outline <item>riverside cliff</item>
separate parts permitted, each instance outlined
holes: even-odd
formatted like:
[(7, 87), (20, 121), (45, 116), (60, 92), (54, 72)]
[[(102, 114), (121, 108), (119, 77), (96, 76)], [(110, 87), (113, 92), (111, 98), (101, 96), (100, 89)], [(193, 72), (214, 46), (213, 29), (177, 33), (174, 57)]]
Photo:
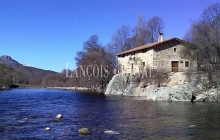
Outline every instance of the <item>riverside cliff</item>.
[[(112, 78), (107, 87), (105, 94), (108, 95), (113, 95), (136, 96), (140, 96), (148, 100), (152, 100), (157, 101), (155, 100), (174, 101), (192, 101), (215, 102), (219, 102), (220, 96), (220, 91), (219, 89), (214, 87), (210, 88), (205, 88), (203, 84), (201, 82), (197, 83), (193, 79), (189, 79), (185, 73), (181, 72), (176, 72), (178, 73), (172, 73), (168, 74), (168, 76), (167, 80), (163, 81), (161, 81), (153, 77), (144, 78), (142, 77), (144, 76), (139, 73), (130, 74), (126, 73), (121, 73), (117, 74)], [(198, 76), (202, 76), (197, 74), (193, 77)]]

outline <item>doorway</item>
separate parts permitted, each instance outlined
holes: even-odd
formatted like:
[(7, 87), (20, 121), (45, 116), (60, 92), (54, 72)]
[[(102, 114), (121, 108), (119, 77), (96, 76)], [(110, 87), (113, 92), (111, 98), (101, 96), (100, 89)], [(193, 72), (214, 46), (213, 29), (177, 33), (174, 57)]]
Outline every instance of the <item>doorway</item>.
[(170, 62), (172, 63), (172, 72), (178, 72), (179, 70), (179, 66), (178, 68), (179, 61), (174, 61)]

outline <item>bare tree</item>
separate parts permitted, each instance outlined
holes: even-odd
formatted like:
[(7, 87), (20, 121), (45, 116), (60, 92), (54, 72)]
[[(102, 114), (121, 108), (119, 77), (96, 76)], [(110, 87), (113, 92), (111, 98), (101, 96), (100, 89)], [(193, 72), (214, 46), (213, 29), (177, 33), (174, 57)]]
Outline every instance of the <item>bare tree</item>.
[(113, 75), (113, 70), (114, 66), (111, 57), (112, 59), (112, 57), (111, 53), (107, 52), (103, 46), (99, 43), (98, 37), (97, 35), (93, 35), (84, 43), (83, 50), (77, 53), (76, 61), (78, 66), (78, 68), (74, 71), (77, 72), (79, 74), (82, 69), (86, 70), (86, 73), (78, 78), (79, 81), (78, 82), (82, 85), (79, 85), (85, 87), (94, 88), (96, 91), (99, 87), (100, 90), (103, 90)]
[(121, 27), (116, 30), (115, 34), (112, 35), (111, 41), (108, 45), (108, 46), (114, 54), (127, 50), (133, 48), (133, 46), (131, 42), (132, 41), (131, 39), (132, 35), (131, 28), (127, 25), (122, 25)]
[(135, 46), (139, 46), (144, 45), (148, 43), (152, 43), (157, 41), (159, 33), (163, 33), (164, 31), (164, 24), (162, 19), (158, 17), (153, 17), (147, 21), (143, 16), (139, 16), (138, 19), (136, 30), (136, 42)]
[(86, 42), (85, 41), (83, 46), (84, 50), (98, 50), (100, 48), (101, 44), (99, 43), (99, 39), (98, 35), (94, 35), (90, 36), (90, 37)]
[(147, 26), (149, 41), (150, 43), (155, 42), (157, 42), (158, 37), (159, 33), (163, 33), (164, 31), (164, 23), (162, 19), (158, 17), (154, 16), (156, 17), (152, 17), (149, 21), (148, 19)]
[(219, 76), (220, 64), (220, 42), (219, 44), (220, 38), (220, 5), (219, 3), (215, 3), (207, 8), (203, 12), (200, 20), (194, 22), (187, 33), (184, 38), (188, 41), (197, 46), (195, 53), (189, 53), (189, 51), (185, 51), (186, 55), (188, 53), (192, 59), (196, 59), (200, 70), (208, 74), (209, 81), (212, 83), (219, 83), (218, 79), (216, 82), (216, 78), (219, 79), (220, 75)]
[(148, 42), (148, 37), (149, 33), (147, 29), (147, 26), (146, 21), (144, 17), (140, 15), (138, 18), (137, 22), (136, 33), (136, 40), (135, 45), (136, 47), (147, 44)]

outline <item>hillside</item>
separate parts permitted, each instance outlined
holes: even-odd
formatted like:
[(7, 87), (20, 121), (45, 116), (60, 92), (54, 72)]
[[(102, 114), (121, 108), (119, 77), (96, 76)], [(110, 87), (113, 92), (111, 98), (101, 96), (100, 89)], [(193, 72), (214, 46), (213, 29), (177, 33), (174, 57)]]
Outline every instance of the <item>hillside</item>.
[(13, 72), (15, 71), (11, 68), (7, 67), (4, 65), (0, 64), (0, 71), (4, 72), (2, 71), (9, 73)]
[(12, 68), (17, 71), (22, 73), (28, 76), (41, 76), (39, 77), (43, 76), (42, 77), (47, 75), (50, 74), (56, 74), (56, 72), (48, 70), (45, 70), (37, 68), (24, 65), (11, 58), (10, 56), (4, 55), (5, 56), (1, 56), (0, 59), (0, 64), (4, 65), (10, 68)]
[(6, 87), (12, 83), (19, 84), (32, 85), (36, 86), (37, 85), (42, 85), (44, 79), (49, 76), (52, 75), (57, 75), (59, 74), (53, 71), (47, 70), (45, 70), (28, 66), (22, 64), (11, 58), (10, 56), (5, 55), (0, 57), (0, 83), (1, 81), (0, 87), (6, 86)]
[(10, 76), (11, 78), (12, 73), (14, 73), (14, 70), (5, 66), (0, 64), (0, 89), (3, 88), (8, 87), (12, 82)]
[(0, 57), (0, 64), (11, 67), (17, 67), (23, 65), (18, 62), (14, 60), (9, 56), (5, 55), (4, 55)]

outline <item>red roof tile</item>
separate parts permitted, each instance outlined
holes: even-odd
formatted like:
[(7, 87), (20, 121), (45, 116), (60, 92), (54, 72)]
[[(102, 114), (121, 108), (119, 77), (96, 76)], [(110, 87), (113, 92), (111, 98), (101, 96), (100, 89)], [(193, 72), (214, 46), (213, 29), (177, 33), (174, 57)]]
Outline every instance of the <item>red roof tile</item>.
[(164, 43), (168, 43), (167, 42), (175, 40), (181, 42), (186, 42), (182, 40), (177, 38), (171, 38), (160, 42), (156, 42), (152, 43), (137, 47), (131, 49), (120, 53), (115, 55), (118, 55), (116, 56), (129, 53), (134, 52), (148, 48), (155, 47)]

